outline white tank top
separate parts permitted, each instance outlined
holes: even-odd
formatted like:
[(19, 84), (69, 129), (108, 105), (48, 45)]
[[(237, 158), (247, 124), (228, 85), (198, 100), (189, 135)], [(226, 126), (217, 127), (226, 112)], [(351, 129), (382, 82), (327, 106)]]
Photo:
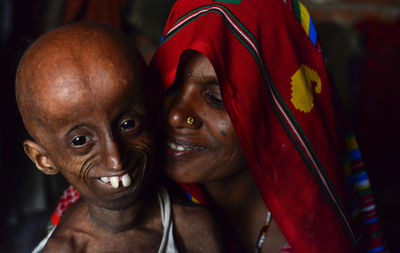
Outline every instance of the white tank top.
[[(157, 193), (157, 195), (159, 202), (163, 227), (163, 234), (161, 243), (159, 248), (158, 253), (179, 253), (175, 245), (173, 234), (173, 221), (171, 215), (171, 204), (170, 200), (169, 195), (165, 188), (161, 187)], [(40, 253), (43, 249), (54, 231), (56, 227), (53, 227), (49, 232), (45, 238), (40, 242), (32, 252), (33, 253)]]
[(173, 234), (173, 221), (171, 215), (171, 204), (170, 200), (169, 195), (165, 188), (161, 187), (159, 191), (158, 192), (158, 197), (161, 211), (161, 215), (163, 227), (163, 235), (161, 243), (159, 248), (158, 253), (178, 253), (178, 251), (175, 245)]

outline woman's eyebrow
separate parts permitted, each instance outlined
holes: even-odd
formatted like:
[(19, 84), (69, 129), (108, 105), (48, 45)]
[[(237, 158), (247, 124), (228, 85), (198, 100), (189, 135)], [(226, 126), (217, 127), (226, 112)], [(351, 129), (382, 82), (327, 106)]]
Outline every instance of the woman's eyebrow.
[(218, 81), (216, 76), (211, 74), (201, 73), (203, 74), (199, 75), (199, 80), (207, 84), (218, 85)]

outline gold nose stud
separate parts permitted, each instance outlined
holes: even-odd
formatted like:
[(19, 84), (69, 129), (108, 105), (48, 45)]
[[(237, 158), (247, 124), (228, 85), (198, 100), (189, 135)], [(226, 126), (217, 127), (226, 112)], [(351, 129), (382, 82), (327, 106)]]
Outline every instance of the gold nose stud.
[(186, 121), (189, 125), (192, 125), (194, 122), (194, 118), (192, 117), (188, 117)]

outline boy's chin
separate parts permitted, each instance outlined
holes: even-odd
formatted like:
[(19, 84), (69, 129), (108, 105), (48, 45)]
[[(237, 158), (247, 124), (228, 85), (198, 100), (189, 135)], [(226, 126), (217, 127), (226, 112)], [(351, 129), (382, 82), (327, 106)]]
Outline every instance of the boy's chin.
[(102, 208), (113, 210), (118, 210), (128, 208), (134, 205), (140, 200), (146, 198), (144, 195), (144, 186), (132, 185), (128, 187), (120, 187), (116, 189), (112, 188), (107, 191), (102, 190), (95, 193), (88, 194), (82, 193), (81, 194), (82, 197), (88, 205), (90, 205)]

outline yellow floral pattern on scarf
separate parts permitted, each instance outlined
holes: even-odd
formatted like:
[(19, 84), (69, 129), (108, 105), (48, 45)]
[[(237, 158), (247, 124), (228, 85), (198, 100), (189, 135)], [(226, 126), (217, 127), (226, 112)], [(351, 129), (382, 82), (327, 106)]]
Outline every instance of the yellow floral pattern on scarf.
[(309, 113), (312, 109), (314, 105), (313, 101), (314, 99), (314, 92), (317, 94), (321, 93), (322, 89), (321, 79), (319, 75), (316, 71), (305, 65), (301, 65), (300, 67), (291, 78), (291, 87), (292, 91), (291, 96), (291, 101), (295, 108), (305, 113)]

